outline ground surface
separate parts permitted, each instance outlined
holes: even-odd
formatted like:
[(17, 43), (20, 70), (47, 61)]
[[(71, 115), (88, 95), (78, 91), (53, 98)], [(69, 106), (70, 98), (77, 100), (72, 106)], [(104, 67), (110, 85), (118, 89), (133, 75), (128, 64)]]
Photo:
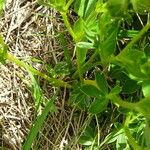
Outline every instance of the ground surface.
[[(9, 52), (20, 59), (25, 61), (32, 65), (39, 70), (43, 70), (40, 64), (31, 62), (31, 57), (37, 58), (41, 60), (45, 63), (57, 63), (58, 59), (62, 59), (61, 58), (63, 54), (61, 49), (58, 45), (55, 36), (55, 31), (61, 31), (61, 24), (58, 18), (54, 16), (57, 14), (54, 10), (51, 10), (38, 5), (35, 0), (7, 0), (4, 14), (0, 20), (0, 31), (9, 47)], [(21, 149), (23, 141), (25, 140), (34, 119), (34, 101), (31, 93), (28, 88), (30, 85), (30, 78), (27, 72), (23, 70), (11, 62), (7, 62), (7, 65), (0, 65), (0, 126), (2, 133), (2, 138), (0, 142), (7, 149), (15, 150), (17, 149)], [(67, 125), (70, 118), (71, 111), (68, 107), (68, 110), (64, 111), (63, 107), (64, 100), (62, 94), (62, 100), (60, 96), (61, 102), (58, 102), (58, 107), (61, 106), (56, 117), (53, 116), (47, 119), (47, 123), (45, 123), (43, 130), (40, 134), (39, 144), (41, 144), (43, 149), (59, 149), (65, 140), (65, 136), (67, 136), (67, 132), (68, 128)], [(44, 82), (42, 84), (45, 95), (49, 97), (51, 93), (52, 87), (48, 85)], [(47, 133), (47, 136), (44, 134)]]

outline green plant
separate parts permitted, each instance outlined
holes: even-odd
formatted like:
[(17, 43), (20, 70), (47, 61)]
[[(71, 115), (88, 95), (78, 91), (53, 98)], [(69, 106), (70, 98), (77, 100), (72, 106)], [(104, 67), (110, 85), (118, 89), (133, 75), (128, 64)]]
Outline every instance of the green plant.
[[(105, 148), (105, 145), (110, 145), (115, 149), (129, 149), (131, 148), (139, 150), (150, 148), (149, 138), (148, 133), (150, 133), (149, 120), (150, 122), (150, 112), (149, 108), (150, 104), (150, 96), (149, 92), (150, 88), (150, 59), (148, 39), (149, 34), (150, 22), (148, 19), (147, 21), (142, 29), (135, 30), (134, 28), (130, 30), (126, 29), (125, 25), (129, 23), (132, 24), (134, 14), (138, 13), (146, 17), (149, 12), (149, 2), (146, 0), (143, 1), (139, 0), (105, 0), (107, 1), (99, 0), (56, 0), (39, 0), (38, 3), (47, 7), (56, 9), (60, 14), (69, 34), (71, 35), (74, 45), (74, 49), (76, 53), (75, 68), (71, 58), (71, 54), (67, 48), (65, 39), (63, 34), (60, 35), (60, 42), (63, 47), (65, 59), (59, 64), (52, 68), (49, 76), (38, 71), (6, 52), (7, 48), (2, 39), (0, 40), (1, 44), (1, 59), (2, 63), (6, 59), (13, 62), (31, 72), (49, 81), (53, 86), (64, 87), (68, 88), (70, 96), (69, 101), (70, 105), (75, 105), (76, 109), (83, 110), (93, 117), (88, 123), (82, 132), (80, 132), (75, 135), (76, 143), (79, 142), (86, 149), (100, 149)], [(116, 121), (112, 122), (113, 126), (110, 133), (105, 137), (101, 139), (99, 136), (100, 129), (99, 129), (101, 117), (106, 113), (108, 117), (111, 113), (107, 114), (106, 112), (115, 104), (117, 109), (124, 108), (123, 112), (114, 112), (126, 117), (121, 123)], [(70, 6), (76, 14), (77, 18), (75, 22), (71, 23), (69, 21), (68, 15)], [(63, 70), (63, 80), (68, 75), (71, 83), (69, 84), (60, 79), (56, 79)], [(126, 44), (119, 44), (123, 39), (127, 38), (131, 41)], [(34, 139), (36, 134), (33, 128), (30, 135), (34, 133)], [(30, 146), (32, 141), (29, 136)], [(91, 123), (96, 121), (97, 125)], [(139, 124), (139, 128), (134, 127)], [(68, 145), (72, 147), (72, 142)], [(95, 126), (98, 128), (94, 130)], [(64, 68), (61, 66), (66, 65)]]

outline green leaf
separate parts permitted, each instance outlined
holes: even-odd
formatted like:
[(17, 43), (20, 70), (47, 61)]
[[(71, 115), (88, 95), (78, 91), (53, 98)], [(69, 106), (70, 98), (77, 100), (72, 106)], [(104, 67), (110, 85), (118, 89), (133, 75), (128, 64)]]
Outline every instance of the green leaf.
[(98, 13), (103, 13), (107, 11), (107, 7), (106, 9), (107, 4), (102, 2), (103, 1), (98, 1), (96, 6), (96, 10), (94, 10)]
[(73, 91), (71, 91), (71, 94), (69, 100), (71, 104), (76, 105), (79, 109), (86, 110), (88, 109), (86, 108), (88, 108), (90, 104), (91, 98), (83, 93), (80, 89), (80, 85), (78, 84), (73, 86)]
[(138, 82), (130, 79), (126, 80), (125, 80), (122, 87), (122, 92), (124, 93), (131, 94), (137, 91), (140, 87), (137, 83)]
[(1, 16), (3, 9), (4, 3), (5, 5), (5, 0), (0, 0), (0, 16)]
[(145, 128), (144, 135), (146, 143), (146, 147), (150, 149), (150, 135), (149, 137), (150, 133), (150, 126), (147, 122), (147, 124)]
[(100, 45), (99, 51), (102, 61), (108, 61), (111, 55), (115, 52), (116, 48), (117, 41), (117, 37), (119, 26), (119, 25), (118, 21), (112, 19), (112, 18), (109, 13), (110, 12), (105, 12), (107, 13), (102, 14), (100, 18), (99, 19), (99, 25), (100, 41), (101, 44)]
[(36, 108), (38, 109), (41, 103), (42, 97), (43, 95), (42, 90), (36, 80), (33, 74), (31, 74), (33, 73), (28, 70), (29, 73), (31, 78), (32, 84), (31, 82), (32, 86), (31, 88), (33, 89), (31, 89), (32, 93), (35, 103)]
[(145, 62), (140, 66), (141, 68), (141, 72), (145, 74), (146, 76), (150, 77), (150, 58), (148, 58), (146, 62)]
[(104, 58), (108, 58), (109, 56), (115, 52), (116, 48), (116, 44), (117, 40), (116, 42), (117, 39), (118, 27), (116, 24), (115, 28), (110, 29), (112, 30), (112, 31), (106, 40), (105, 39), (101, 46), (101, 48), (102, 54)]
[(150, 1), (148, 0), (131, 0), (132, 6), (133, 4), (133, 9), (137, 12), (143, 14), (147, 12), (145, 11), (150, 11)]
[(85, 34), (84, 28), (85, 24), (84, 20), (81, 18), (80, 18), (74, 23), (73, 30), (78, 40), (79, 41), (80, 41), (84, 38)]
[(95, 135), (94, 129), (93, 126), (87, 126), (85, 130), (83, 135), (86, 136), (90, 137), (94, 139)]
[(140, 112), (148, 119), (150, 119), (150, 108), (149, 110), (150, 106), (150, 97), (146, 97), (148, 98), (145, 98), (139, 101), (136, 106), (139, 112)]
[(88, 146), (93, 144), (92, 143), (94, 142), (94, 135), (95, 137), (94, 130), (89, 126), (87, 126), (84, 132), (83, 131), (83, 135), (80, 137), (79, 142), (80, 144)]
[(91, 12), (95, 11), (96, 7), (96, 4), (97, 0), (88, 0), (86, 4), (87, 4), (86, 7), (84, 15), (84, 18), (87, 18), (91, 13)]
[(59, 62), (55, 65), (54, 70), (57, 76), (59, 76), (63, 78), (67, 75), (69, 74), (69, 68), (67, 63), (65, 62)]
[(146, 57), (145, 56), (144, 52), (137, 50), (132, 50), (134, 49), (126, 51), (125, 51), (118, 60), (123, 64), (122, 67), (124, 64), (125, 69), (127, 70), (129, 75), (130, 75), (130, 77), (136, 80), (136, 78), (138, 78), (142, 80), (144, 79), (142, 78), (147, 78), (147, 75), (142, 72), (141, 69), (142, 59)]
[(79, 42), (75, 45), (78, 47), (84, 49), (95, 49), (95, 48), (93, 43), (85, 42)]
[(79, 64), (83, 64), (86, 58), (87, 50), (88, 49), (84, 48), (75, 47), (76, 53), (78, 53), (78, 58)]
[(88, 146), (92, 145), (93, 141), (93, 138), (86, 136), (81, 136), (79, 140), (79, 142), (81, 145), (85, 145)]
[(78, 93), (80, 94), (76, 95), (76, 97), (74, 97), (74, 103), (78, 108), (82, 110), (86, 110), (87, 111), (90, 104), (91, 98), (88, 96), (82, 93)]
[(54, 69), (51, 65), (47, 64), (45, 66), (48, 74), (50, 77), (57, 78), (57, 75)]
[(96, 82), (98, 86), (102, 93), (107, 94), (108, 92), (108, 86), (106, 78), (105, 80), (104, 74), (100, 73), (101, 72), (96, 72), (95, 76)]
[(85, 9), (86, 2), (85, 4), (86, 0), (76, 0), (74, 6), (74, 11), (79, 15), (77, 16), (83, 17)]
[(2, 36), (0, 34), (0, 62), (4, 64), (6, 59), (8, 47), (5, 43)]
[(95, 98), (91, 105), (89, 109), (89, 112), (93, 114), (97, 114), (105, 110), (107, 106), (108, 102), (108, 100), (106, 98), (102, 97), (100, 98)]
[[(118, 30), (118, 26), (116, 23), (114, 27), (113, 25), (112, 27), (109, 32), (108, 30), (108, 33), (107, 33), (106, 33), (108, 36), (102, 43), (101, 47), (102, 55), (104, 58), (108, 58), (109, 56), (115, 52), (116, 48), (117, 36)], [(109, 33), (111, 34), (108, 35), (108, 34)]]
[(94, 12), (89, 15), (91, 16), (87, 16), (89, 17), (85, 20), (85, 24), (84, 29), (86, 34), (86, 38), (91, 42), (94, 43), (96, 41), (99, 31), (98, 21), (97, 18), (98, 14)]
[(69, 47), (68, 48), (68, 43), (64, 33), (61, 33), (58, 37), (60, 43), (64, 51), (64, 56), (70, 70), (72, 69), (72, 60)]
[(84, 85), (80, 87), (80, 90), (85, 94), (91, 97), (95, 97), (100, 98), (102, 95), (101, 91), (98, 90), (95, 86), (91, 85)]
[[(150, 44), (148, 42), (145, 46), (144, 44), (144, 51), (147, 58), (150, 58), (150, 53), (149, 48), (150, 50)], [(150, 33), (149, 32), (149, 34), (150, 34)]]
[(113, 87), (110, 93), (115, 95), (119, 94), (122, 90), (121, 86), (120, 88), (120, 83), (118, 81), (114, 88)]
[(0, 17), (3, 11), (3, 9), (5, 2), (5, 0), (0, 0)]
[(107, 7), (111, 14), (111, 15), (115, 17), (115, 16), (119, 17), (123, 15), (127, 9), (128, 5), (128, 0), (108, 0)]
[(128, 142), (126, 137), (125, 134), (121, 134), (117, 136), (116, 147), (117, 150), (122, 150), (127, 148)]
[(142, 84), (142, 90), (144, 97), (150, 97), (150, 80), (144, 80)]
[(54, 104), (53, 103), (53, 102), (55, 98), (54, 96), (50, 101), (48, 101), (43, 111), (42, 110), (42, 114), (39, 116), (38, 116), (36, 120), (32, 126), (32, 128), (31, 128), (26, 140), (24, 144), (23, 143), (23, 148), (21, 149), (26, 150), (30, 150), (32, 146), (32, 144), (41, 128), (46, 118), (50, 111), (51, 112), (55, 112), (56, 109)]

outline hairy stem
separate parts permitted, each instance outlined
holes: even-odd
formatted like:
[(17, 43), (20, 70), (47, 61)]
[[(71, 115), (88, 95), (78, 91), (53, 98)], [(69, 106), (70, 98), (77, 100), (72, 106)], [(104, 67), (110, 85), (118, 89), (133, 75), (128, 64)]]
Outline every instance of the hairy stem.
[[(76, 44), (78, 41), (77, 36), (75, 34), (68, 20), (66, 13), (61, 13), (64, 23), (68, 31), (72, 37)], [(81, 49), (76, 48), (76, 52), (77, 62), (77, 68), (79, 77), (82, 82), (83, 80), (83, 79), (81, 71), (81, 65), (79, 61), (79, 50)]]
[(137, 105), (136, 103), (132, 103), (125, 101), (124, 101), (118, 96), (113, 94), (109, 94), (108, 97), (113, 103), (119, 104), (119, 106), (129, 109), (138, 111), (137, 110), (136, 104)]
[(126, 126), (124, 126), (124, 130), (130, 144), (133, 148), (135, 150), (142, 150), (142, 148), (140, 147), (132, 136), (128, 127)]
[(51, 78), (45, 74), (37, 70), (31, 66), (27, 64), (22, 61), (21, 61), (12, 55), (13, 54), (7, 53), (6, 58), (8, 60), (14, 63), (20, 67), (24, 68), (25, 69), (30, 71), (36, 75), (37, 75), (45, 79), (46, 80), (52, 85), (60, 87), (64, 87), (71, 88), (71, 87), (72, 86), (67, 83), (61, 80), (53, 78)]
[(72, 3), (73, 3), (74, 0), (69, 0), (64, 9), (66, 10), (64, 11), (67, 11)]
[(75, 42), (77, 42), (77, 38), (68, 20), (66, 13), (62, 12), (61, 11), (61, 15), (63, 19), (65, 25), (69, 33), (72, 37)]
[(130, 43), (129, 41), (129, 44), (116, 56), (117, 59), (121, 59), (120, 58), (126, 51), (130, 49), (133, 45), (134, 44), (147, 32), (150, 27), (150, 22), (148, 22), (143, 28), (131, 41)]

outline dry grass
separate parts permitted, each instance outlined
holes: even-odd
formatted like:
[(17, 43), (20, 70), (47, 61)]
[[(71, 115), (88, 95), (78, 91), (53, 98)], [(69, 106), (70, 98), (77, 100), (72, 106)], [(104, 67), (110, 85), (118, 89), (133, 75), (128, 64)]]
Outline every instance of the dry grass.
[[(57, 33), (63, 31), (63, 25), (57, 13), (53, 10), (48, 9), (38, 5), (35, 0), (7, 0), (4, 15), (0, 21), (0, 31), (9, 47), (9, 51), (14, 55), (20, 59), (25, 61), (32, 65), (36, 68), (40, 70), (44, 71), (44, 69), (40, 64), (31, 62), (31, 57), (37, 58), (43, 61), (44, 63), (55, 64), (63, 58), (63, 51), (57, 40)], [(26, 82), (29, 86), (30, 80), (29, 76), (26, 71), (7, 61), (7, 65), (1, 65), (0, 68), (0, 119), (1, 137), (0, 142), (4, 148), (14, 150), (21, 149), (23, 141), (25, 140), (27, 135), (34, 120), (35, 116), (34, 105), (34, 101), (30, 92), (27, 87)], [(56, 104), (58, 109), (57, 113), (49, 116), (43, 128), (34, 144), (33, 149), (36, 149), (36, 146), (39, 145), (40, 149), (48, 150), (52, 150), (63, 149), (63, 145), (71, 140), (71, 136), (76, 135), (80, 128), (83, 124), (85, 116), (85, 114), (76, 115), (77, 112), (67, 106), (65, 101), (66, 97), (66, 89), (60, 93), (59, 102), (58, 100)], [(50, 97), (52, 93), (55, 89), (50, 86), (43, 80), (41, 86), (43, 90), (46, 97)], [(73, 149), (80, 149), (80, 145), (75, 145)], [(72, 47), (72, 43), (69, 42), (68, 47)], [(75, 117), (71, 117), (74, 115)]]

